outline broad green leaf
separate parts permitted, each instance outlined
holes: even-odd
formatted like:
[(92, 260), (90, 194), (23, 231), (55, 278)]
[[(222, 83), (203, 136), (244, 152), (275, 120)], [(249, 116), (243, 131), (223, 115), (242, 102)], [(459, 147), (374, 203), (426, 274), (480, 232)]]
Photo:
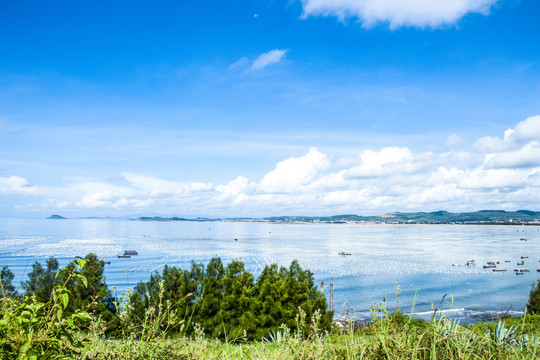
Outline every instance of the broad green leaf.
[(85, 265), (87, 262), (87, 260), (78, 260), (77, 262), (81, 269), (83, 269)]
[(22, 360), (23, 359), (27, 359), (26, 354), (30, 348), (31, 342), (29, 341), (25, 343), (19, 350), (18, 358)]
[(78, 278), (84, 285), (86, 287), (88, 286), (88, 282), (86, 277), (83, 275), (78, 274), (77, 276)]
[(64, 309), (66, 308), (69, 302), (69, 295), (66, 293), (64, 293), (60, 296), (62, 296), (63, 305)]
[(28, 318), (32, 316), (32, 313), (29, 311), (26, 310), (22, 312), (21, 315), (21, 316), (25, 317), (29, 317)]

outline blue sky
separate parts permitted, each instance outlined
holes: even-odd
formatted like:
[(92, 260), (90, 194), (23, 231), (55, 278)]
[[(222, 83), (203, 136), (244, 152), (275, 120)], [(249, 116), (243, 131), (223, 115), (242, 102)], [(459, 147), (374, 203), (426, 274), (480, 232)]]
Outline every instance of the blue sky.
[(0, 216), (41, 217), (55, 212), (70, 216), (129, 216), (142, 215), (237, 216), (375, 214), (393, 211), (508, 209), (537, 209), (540, 202), (540, 113), (540, 3), (533, 0), (449, 0), (444, 2), (381, 0), (305, 0), (255, 1), (226, 1), (3, 2), (0, 6)]

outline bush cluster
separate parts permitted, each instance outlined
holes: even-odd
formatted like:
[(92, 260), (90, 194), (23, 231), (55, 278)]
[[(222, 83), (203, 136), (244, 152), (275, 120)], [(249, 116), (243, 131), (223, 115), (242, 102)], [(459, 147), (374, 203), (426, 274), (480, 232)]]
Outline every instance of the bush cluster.
[[(314, 284), (313, 275), (310, 271), (301, 269), (297, 261), (293, 261), (289, 268), (279, 267), (275, 264), (267, 265), (256, 280), (252, 274), (246, 270), (242, 261), (234, 260), (225, 267), (220, 258), (215, 257), (206, 265), (192, 263), (191, 269), (187, 270), (166, 266), (161, 273), (153, 273), (149, 281), (139, 283), (129, 298), (129, 323), (143, 326), (149, 309), (156, 311), (160, 306), (168, 309), (170, 316), (162, 326), (166, 326), (172, 322), (180, 326), (198, 323), (210, 337), (225, 339), (245, 338), (252, 339), (259, 339), (276, 330), (283, 324), (292, 329), (297, 329), (296, 317), (300, 310), (308, 317), (312, 317), (318, 309), (320, 315), (319, 326), (329, 329), (333, 313), (328, 311), (324, 294)], [(184, 326), (185, 331), (190, 332), (194, 326)]]
[[(191, 335), (197, 329), (201, 329), (208, 336), (225, 340), (238, 339), (260, 339), (271, 331), (275, 331), (283, 324), (294, 330), (299, 326), (296, 317), (300, 313), (309, 318), (317, 315), (317, 327), (330, 329), (333, 313), (328, 311), (325, 296), (314, 284), (313, 273), (301, 268), (296, 260), (288, 268), (275, 265), (267, 265), (257, 279), (246, 270), (242, 261), (234, 260), (225, 266), (219, 257), (212, 258), (207, 265), (192, 262), (190, 270), (167, 266), (161, 271), (152, 273), (148, 281), (138, 283), (134, 290), (124, 294), (115, 294), (113, 289), (108, 288), (103, 273), (105, 263), (94, 254), (89, 254), (84, 258), (85, 267), (78, 267), (76, 261), (69, 263), (65, 269), (59, 270), (58, 261), (53, 257), (49, 258), (44, 266), (35, 261), (27, 280), (21, 283), (25, 295), (20, 301), (33, 302), (46, 304), (51, 302), (55, 288), (61, 286), (70, 297), (62, 311), (65, 316), (83, 311), (96, 319), (98, 331), (109, 337), (130, 337), (142, 339), (151, 339), (159, 334), (180, 332), (185, 335)], [(12, 284), (13, 274), (4, 266), (1, 276), (3, 291), (6, 295), (15, 298), (15, 290)], [(307, 333), (308, 329), (299, 329)]]

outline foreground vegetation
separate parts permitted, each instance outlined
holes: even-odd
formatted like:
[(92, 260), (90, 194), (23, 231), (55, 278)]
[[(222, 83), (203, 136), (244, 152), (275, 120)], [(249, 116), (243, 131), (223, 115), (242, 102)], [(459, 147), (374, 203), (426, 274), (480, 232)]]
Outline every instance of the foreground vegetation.
[[(540, 280), (531, 289), (528, 311), (523, 318), (506, 318), (493, 323), (480, 323), (470, 326), (463, 326), (442, 316), (440, 311), (436, 311), (431, 321), (418, 320), (401, 313), (396, 305), (395, 312), (389, 312), (385, 302), (373, 306), (371, 325), (355, 332), (352, 321), (345, 328), (329, 322), (333, 313), (327, 311), (324, 296), (313, 284), (312, 274), (293, 262), (289, 268), (267, 266), (256, 281), (243, 268), (243, 263), (235, 261), (225, 267), (217, 257), (207, 265), (193, 264), (190, 271), (167, 267), (161, 274), (155, 272), (149, 281), (138, 285), (136, 291), (118, 298), (108, 290), (102, 276), (103, 264), (92, 253), (84, 259), (77, 259), (59, 272), (54, 259), (49, 259), (46, 270), (36, 264), (23, 286), (28, 294), (22, 298), (16, 296), (9, 270), (3, 267), (1, 275), (0, 359), (262, 359), (540, 359)], [(396, 298), (399, 304), (399, 286)]]
[(283, 328), (281, 331), (270, 334), (265, 340), (253, 342), (235, 341), (227, 342), (205, 338), (203, 331), (197, 336), (189, 338), (181, 336), (168, 338), (158, 338), (151, 341), (140, 341), (128, 339), (118, 340), (108, 340), (96, 337), (92, 338), (92, 346), (84, 349), (79, 358), (85, 359), (264, 359), (465, 359), (537, 359), (540, 355), (540, 347), (537, 330), (530, 330), (540, 322), (539, 316), (532, 316), (521, 321), (519, 325), (508, 326), (503, 322), (495, 323), (492, 330), (484, 324), (468, 328), (447, 320), (438, 320), (418, 322), (399, 315), (375, 321), (372, 326), (357, 333), (348, 330), (334, 329), (331, 333), (321, 332), (314, 328), (307, 338)]

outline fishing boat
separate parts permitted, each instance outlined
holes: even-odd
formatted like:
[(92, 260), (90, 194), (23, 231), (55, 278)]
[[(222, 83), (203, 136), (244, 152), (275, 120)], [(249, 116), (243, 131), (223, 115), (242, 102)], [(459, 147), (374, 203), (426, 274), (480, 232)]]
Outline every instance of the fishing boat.
[(496, 265), (488, 264), (489, 265), (484, 265), (483, 267), (484, 269), (491, 268), (496, 268)]
[(491, 271), (496, 272), (506, 272), (506, 269), (494, 269)]
[(129, 258), (132, 256), (128, 255), (118, 255), (118, 258)]
[(344, 256), (348, 256), (353, 255), (351, 253), (341, 252), (339, 252), (338, 255)]
[(124, 253), (125, 256), (129, 255), (130, 256), (134, 255), (138, 255), (138, 252), (134, 250), (125, 250)]
[(517, 263), (518, 267), (520, 265), (524, 265), (524, 261), (521, 261)]

